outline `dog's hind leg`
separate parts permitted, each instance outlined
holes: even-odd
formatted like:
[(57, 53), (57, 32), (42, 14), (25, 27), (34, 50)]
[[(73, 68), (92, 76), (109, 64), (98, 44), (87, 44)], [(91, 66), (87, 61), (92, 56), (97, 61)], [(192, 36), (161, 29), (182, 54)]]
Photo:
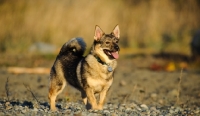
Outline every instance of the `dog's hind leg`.
[(86, 109), (91, 109), (92, 106), (90, 106), (92, 105), (88, 103), (88, 101), (87, 97), (86, 92), (82, 90), (81, 92), (81, 96), (84, 103), (86, 107)]
[(66, 81), (60, 80), (57, 78), (52, 78), (50, 82), (50, 85), (48, 97), (50, 102), (50, 108), (52, 111), (56, 111), (57, 110), (56, 107), (55, 101), (58, 94), (61, 93), (66, 85)]
[(85, 91), (81, 91), (81, 96), (85, 105), (87, 105), (87, 96)]

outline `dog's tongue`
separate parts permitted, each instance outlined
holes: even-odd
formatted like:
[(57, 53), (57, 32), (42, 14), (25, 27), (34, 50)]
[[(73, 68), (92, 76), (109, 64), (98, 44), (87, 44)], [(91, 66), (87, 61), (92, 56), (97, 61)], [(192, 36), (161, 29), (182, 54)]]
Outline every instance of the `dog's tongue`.
[(112, 56), (116, 59), (120, 58), (119, 57), (119, 56), (118, 52), (111, 52)]

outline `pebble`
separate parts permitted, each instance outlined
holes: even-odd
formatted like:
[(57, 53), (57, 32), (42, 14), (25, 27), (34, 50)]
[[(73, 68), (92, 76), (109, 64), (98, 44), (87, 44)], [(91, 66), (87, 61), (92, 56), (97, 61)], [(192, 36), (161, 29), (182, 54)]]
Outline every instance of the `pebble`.
[(87, 110), (83, 104), (82, 103), (72, 102), (65, 102), (59, 103), (57, 104), (58, 108), (58, 111), (54, 112), (53, 113), (50, 109), (49, 111), (49, 103), (39, 104), (35, 107), (35, 103), (30, 102), (29, 104), (22, 104), (25, 102), (20, 101), (16, 103), (17, 102), (11, 102), (1, 101), (0, 99), (0, 115), (42, 115), (46, 116), (51, 115), (65, 115), (74, 116), (72, 115), (81, 116), (102, 116), (100, 115), (107, 116), (139, 116), (144, 115), (157, 116), (157, 115), (161, 116), (182, 115), (200, 115), (200, 107), (197, 107), (193, 109), (192, 108), (188, 108), (188, 106), (181, 107), (179, 106), (161, 106), (163, 107), (157, 106), (152, 106), (154, 105), (149, 106), (145, 104), (139, 104), (134, 102), (130, 103), (122, 104), (112, 103), (108, 103), (104, 105), (103, 110)]
[(149, 108), (148, 109), (147, 105), (143, 104), (139, 106), (144, 110), (148, 110)]
[(103, 115), (109, 116), (110, 114), (109, 110), (104, 110), (103, 113)]
[(126, 86), (127, 85), (126, 81), (122, 80), (121, 80), (119, 84), (121, 86)]
[(26, 113), (26, 110), (24, 110), (20, 111), (24, 114)]
[(151, 98), (155, 101), (157, 98), (157, 94), (156, 93), (152, 93), (151, 96)]

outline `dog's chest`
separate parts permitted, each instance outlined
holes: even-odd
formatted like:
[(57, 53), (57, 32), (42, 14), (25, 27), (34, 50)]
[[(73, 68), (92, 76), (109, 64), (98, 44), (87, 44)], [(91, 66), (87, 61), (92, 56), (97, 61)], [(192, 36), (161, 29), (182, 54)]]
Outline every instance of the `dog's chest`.
[(94, 92), (97, 93), (101, 92), (103, 89), (106, 89), (110, 87), (113, 81), (113, 78), (108, 81), (101, 79), (87, 78), (87, 83), (92, 89), (93, 87)]
[[(87, 67), (83, 67), (88, 71), (85, 71), (85, 75), (84, 75), (87, 81), (87, 85), (93, 88), (94, 91), (98, 93), (99, 92), (103, 90), (105, 88), (109, 88), (111, 85), (113, 80), (113, 76), (114, 70), (116, 66), (116, 65), (117, 64), (113, 63), (108, 66), (109, 65), (102, 64), (98, 62), (96, 58), (88, 56), (86, 59), (87, 65)], [(108, 68), (110, 66), (111, 68), (112, 66), (112, 71), (109, 71)]]

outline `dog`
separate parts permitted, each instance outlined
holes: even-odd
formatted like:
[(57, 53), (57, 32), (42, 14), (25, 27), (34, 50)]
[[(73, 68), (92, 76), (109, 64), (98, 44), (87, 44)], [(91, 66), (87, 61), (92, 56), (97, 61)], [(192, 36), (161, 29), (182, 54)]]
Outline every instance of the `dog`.
[[(119, 40), (120, 34), (119, 26), (117, 25), (110, 34), (105, 34), (100, 27), (96, 25), (95, 27), (94, 40), (93, 44), (89, 53), (84, 58), (83, 55), (86, 49), (86, 44), (82, 38), (74, 38), (69, 41), (63, 45), (51, 69), (50, 74), (50, 81), (49, 92), (48, 96), (50, 103), (50, 109), (54, 111), (57, 110), (55, 105), (55, 101), (58, 94), (62, 92), (67, 83), (79, 90), (81, 92), (81, 96), (85, 105), (89, 105), (91, 109), (96, 110), (103, 110), (103, 105), (105, 101), (106, 95), (111, 86), (113, 82), (114, 73), (117, 65), (117, 60), (119, 57), (119, 53), (120, 49), (118, 44)], [(95, 94), (99, 94), (99, 100), (96, 99)]]

